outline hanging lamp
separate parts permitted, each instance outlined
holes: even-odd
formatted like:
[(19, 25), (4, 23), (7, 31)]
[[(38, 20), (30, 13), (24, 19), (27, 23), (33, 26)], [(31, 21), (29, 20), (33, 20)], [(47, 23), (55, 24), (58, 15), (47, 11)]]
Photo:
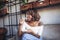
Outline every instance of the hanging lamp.
[(42, 3), (46, 0), (39, 0), (37, 1), (41, 3), (39, 4), (44, 4)]

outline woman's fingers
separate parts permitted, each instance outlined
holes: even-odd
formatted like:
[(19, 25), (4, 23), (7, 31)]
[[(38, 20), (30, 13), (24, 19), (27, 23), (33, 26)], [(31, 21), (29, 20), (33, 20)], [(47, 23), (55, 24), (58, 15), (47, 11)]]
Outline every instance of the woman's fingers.
[(24, 20), (22, 19), (21, 18), (19, 23), (22, 24), (24, 23)]
[(28, 29), (27, 32), (32, 32), (32, 30), (30, 29)]

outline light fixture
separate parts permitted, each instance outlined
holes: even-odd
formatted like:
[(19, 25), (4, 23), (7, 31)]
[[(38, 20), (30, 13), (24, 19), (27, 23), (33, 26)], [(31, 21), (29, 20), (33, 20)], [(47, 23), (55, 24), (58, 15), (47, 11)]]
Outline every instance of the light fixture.
[(38, 0), (39, 2), (43, 2), (45, 0)]
[(43, 4), (43, 2), (40, 2), (40, 4)]
[(34, 2), (38, 0), (28, 0), (28, 4), (30, 2)]
[(44, 0), (39, 0), (37, 1), (41, 3), (39, 4), (43, 4)]

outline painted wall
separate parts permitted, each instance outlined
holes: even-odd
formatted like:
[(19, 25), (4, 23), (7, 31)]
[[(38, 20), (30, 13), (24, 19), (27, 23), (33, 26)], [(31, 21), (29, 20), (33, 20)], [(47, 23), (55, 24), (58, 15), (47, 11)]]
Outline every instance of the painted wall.
[(56, 7), (52, 7), (41, 9), (37, 12), (39, 13), (41, 17), (41, 21), (45, 24), (60, 24), (60, 6)]

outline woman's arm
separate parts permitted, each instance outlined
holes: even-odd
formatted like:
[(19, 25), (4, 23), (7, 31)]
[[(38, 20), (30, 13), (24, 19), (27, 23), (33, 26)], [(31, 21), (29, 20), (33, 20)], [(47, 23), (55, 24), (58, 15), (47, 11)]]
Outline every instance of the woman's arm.
[(23, 19), (20, 19), (19, 24), (18, 31), (18, 35), (21, 36), (22, 36), (23, 32), (21, 31), (23, 22)]
[(19, 22), (18, 33), (19, 34), (17, 35), (22, 36), (21, 25)]
[(40, 38), (40, 35), (34, 33), (34, 32), (30, 33), (38, 38)]
[(22, 25), (20, 24), (18, 32), (19, 36), (21, 36), (25, 33), (31, 34), (36, 37), (39, 38), (40, 38), (40, 35), (36, 34), (31, 30), (30, 29), (27, 31), (23, 32), (21, 31)]
[(31, 34), (36, 37), (39, 38), (40, 38), (40, 35), (36, 34), (31, 30), (30, 29), (27, 31), (23, 33), (26, 33)]

